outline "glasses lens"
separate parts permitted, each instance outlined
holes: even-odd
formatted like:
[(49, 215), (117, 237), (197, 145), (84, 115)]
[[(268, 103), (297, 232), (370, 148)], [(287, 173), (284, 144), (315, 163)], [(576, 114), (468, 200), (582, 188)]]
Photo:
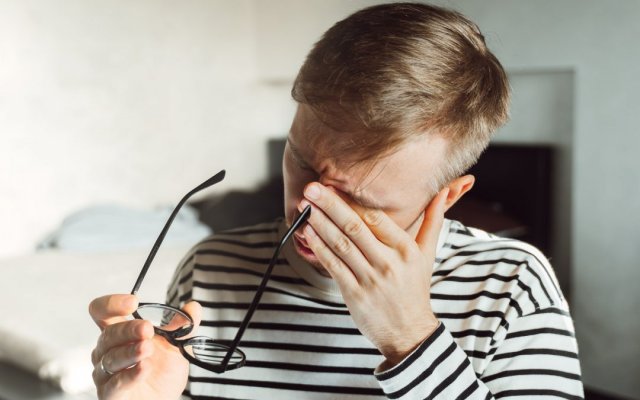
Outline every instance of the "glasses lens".
[[(202, 363), (213, 366), (220, 366), (222, 363), (229, 350), (229, 347), (215, 342), (211, 339), (204, 337), (195, 337), (187, 340), (183, 345), (183, 350), (190, 356)], [(231, 370), (243, 366), (245, 362), (246, 358), (245, 354), (237, 348), (232, 354), (225, 370)]]
[(158, 329), (167, 332), (173, 333), (173, 337), (181, 337), (189, 333), (193, 327), (193, 322), (189, 315), (178, 309), (166, 305), (158, 304), (143, 304), (138, 307), (137, 312), (139, 318), (149, 321)]

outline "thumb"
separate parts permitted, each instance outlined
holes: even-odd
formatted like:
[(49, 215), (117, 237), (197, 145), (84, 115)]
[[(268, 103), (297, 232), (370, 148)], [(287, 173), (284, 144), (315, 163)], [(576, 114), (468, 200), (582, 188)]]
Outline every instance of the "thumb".
[(202, 306), (196, 301), (191, 301), (185, 305), (182, 310), (186, 313), (192, 318), (194, 326), (187, 338), (194, 336), (196, 331), (201, 323), (202, 313)]
[(449, 192), (449, 188), (445, 188), (438, 193), (431, 201), (425, 210), (425, 215), (416, 238), (416, 241), (423, 254), (429, 254), (435, 251), (440, 232), (444, 221), (444, 215), (446, 207), (446, 202)]

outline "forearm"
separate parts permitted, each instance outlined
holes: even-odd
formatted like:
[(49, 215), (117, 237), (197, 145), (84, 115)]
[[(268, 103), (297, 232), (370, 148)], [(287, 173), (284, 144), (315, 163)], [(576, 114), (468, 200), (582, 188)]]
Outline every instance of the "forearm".
[(489, 392), (485, 385), (478, 380), (469, 360), (463, 350), (459, 348), (442, 323), (434, 333), (428, 338), (413, 352), (400, 363), (389, 370), (383, 370), (384, 364), (377, 369), (375, 375), (387, 397), (391, 399), (407, 399), (440, 398), (444, 399), (467, 398), (475, 398), (486, 399)]
[(397, 399), (453, 399), (457, 398), (472, 399), (502, 398), (511, 396), (544, 395), (561, 398), (582, 399), (583, 395), (577, 351), (570, 317), (561, 310), (550, 309), (540, 311), (513, 321), (512, 327), (495, 352), (484, 371), (476, 371), (465, 351), (460, 348), (444, 325), (440, 325), (437, 330), (403, 361), (391, 369), (382, 371), (381, 365), (376, 371), (376, 378), (388, 398)]

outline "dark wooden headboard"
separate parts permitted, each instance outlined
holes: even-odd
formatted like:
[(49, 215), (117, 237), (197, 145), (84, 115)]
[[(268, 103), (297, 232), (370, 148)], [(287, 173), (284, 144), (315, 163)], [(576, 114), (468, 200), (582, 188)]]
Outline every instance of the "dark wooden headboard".
[[(532, 243), (548, 255), (551, 217), (552, 148), (548, 146), (493, 144), (487, 148), (476, 165), (468, 171), (477, 178), (473, 189), (448, 211), (447, 217), (498, 235), (517, 238)], [(192, 203), (200, 212), (200, 219), (217, 231), (268, 221), (283, 215), (283, 188), (281, 176), (281, 162), (285, 143), (285, 139), (270, 140), (267, 145), (269, 180), (253, 191), (233, 191)]]

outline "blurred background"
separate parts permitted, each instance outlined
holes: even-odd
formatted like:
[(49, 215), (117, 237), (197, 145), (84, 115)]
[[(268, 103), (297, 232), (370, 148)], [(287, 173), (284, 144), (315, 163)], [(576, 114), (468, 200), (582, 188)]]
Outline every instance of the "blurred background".
[[(278, 155), (295, 109), (288, 90), (309, 48), (329, 26), (357, 9), (381, 2), (330, 0), (188, 0), (182, 1), (0, 0), (0, 301), (6, 324), (0, 323), (0, 375), (13, 377), (0, 382), (0, 398), (92, 398), (85, 391), (87, 370), (76, 373), (58, 360), (74, 358), (57, 340), (55, 350), (43, 350), (32, 363), (22, 357), (26, 349), (50, 345), (58, 322), (75, 327), (86, 336), (73, 337), (66, 328), (60, 333), (72, 344), (97, 335), (86, 312), (88, 300), (111, 289), (126, 292), (162, 224), (163, 215), (183, 194), (219, 170), (227, 169), (227, 179), (213, 189), (217, 194), (260, 192), (278, 173)], [(479, 25), (490, 47), (509, 73), (513, 90), (511, 121), (499, 132), (487, 154), (494, 161), (479, 164), (477, 202), (458, 212), (464, 219), (494, 213), (498, 219), (476, 221), (499, 232), (532, 241), (548, 254), (570, 304), (575, 321), (585, 384), (594, 392), (589, 398), (640, 399), (640, 204), (640, 78), (640, 2), (635, 0), (601, 1), (452, 0), (431, 2), (459, 10)], [(223, 229), (197, 213), (206, 210), (218, 216), (223, 199), (206, 205), (201, 198), (183, 221), (186, 235), (177, 235), (156, 279), (161, 297), (164, 283), (183, 251), (210, 229)], [(52, 313), (27, 321), (25, 313), (52, 301), (67, 305), (78, 319), (42, 321)], [(248, 201), (240, 214), (271, 212), (275, 205)], [(502, 198), (498, 188), (525, 182), (519, 198)], [(55, 393), (31, 381), (30, 374), (56, 384), (68, 393)], [(91, 244), (82, 230), (100, 223), (105, 227)], [(78, 283), (86, 286), (82, 302), (70, 297)], [(110, 221), (122, 222), (130, 236), (120, 234)], [(499, 175), (506, 170), (520, 171), (518, 176)], [(83, 358), (92, 341), (78, 351)]]

